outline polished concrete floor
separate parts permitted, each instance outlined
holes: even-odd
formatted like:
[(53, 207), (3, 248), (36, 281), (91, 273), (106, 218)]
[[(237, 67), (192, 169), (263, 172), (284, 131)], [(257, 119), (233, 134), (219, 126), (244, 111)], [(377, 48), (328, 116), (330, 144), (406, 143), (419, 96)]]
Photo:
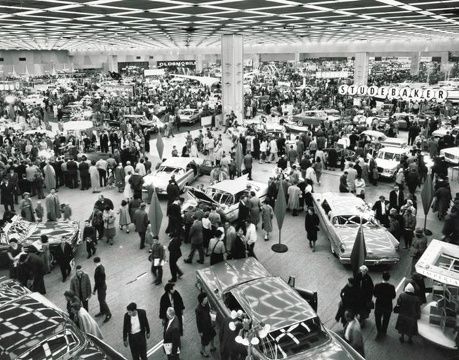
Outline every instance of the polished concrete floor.
[[(336, 323), (334, 319), (339, 300), (339, 292), (351, 274), (350, 269), (343, 266), (330, 252), (330, 245), (323, 232), (319, 232), (316, 252), (312, 253), (307, 244), (304, 228), (304, 215), (293, 217), (287, 213), (282, 233), (282, 242), (288, 245), (289, 251), (283, 254), (274, 253), (271, 249), (272, 244), (279, 238), (276, 225), (270, 242), (258, 241), (255, 247), (256, 255), (266, 268), (273, 274), (287, 280), (289, 276), (294, 276), (298, 287), (317, 291), (319, 298), (318, 314), (326, 327), (336, 331), (341, 330), (341, 325)], [(162, 286), (155, 286), (152, 282), (147, 252), (139, 249), (139, 237), (134, 231), (129, 234), (118, 230), (114, 246), (100, 242), (97, 251), (106, 269), (108, 286), (107, 300), (113, 315), (111, 321), (105, 324), (98, 318), (106, 342), (131, 359), (129, 349), (124, 347), (122, 341), (122, 322), (127, 304), (133, 301), (146, 310), (151, 329), (151, 336), (148, 342), (148, 349), (152, 349), (162, 338), (162, 327), (158, 317), (159, 307), (159, 299), (163, 292)], [(365, 346), (368, 360), (419, 359), (434, 360), (459, 359), (456, 354), (438, 348), (419, 337), (414, 338), (415, 345), (400, 344), (394, 328), (396, 317), (392, 316), (387, 339), (378, 342), (374, 340), (376, 333), (372, 314), (364, 331)], [(195, 270), (207, 266), (209, 261), (206, 257), (207, 264), (184, 264), (182, 259), (178, 262), (185, 273), (184, 277), (178, 281), (176, 288), (182, 295), (186, 307), (184, 319), (184, 336), (182, 340), (182, 359), (199, 359), (199, 338), (196, 327), (194, 309), (197, 304), (198, 291), (195, 285)], [(98, 195), (87, 191), (73, 190), (61, 188), (59, 192), (60, 201), (71, 205), (75, 220), (83, 221), (88, 218)], [(45, 279), (47, 290), (47, 297), (63, 309), (65, 309), (64, 291), (68, 288), (70, 282), (62, 283), (59, 270), (55, 269)], [(400, 249), (401, 259), (400, 263), (391, 268), (392, 282), (397, 286), (409, 274), (411, 261), (406, 250)], [(324, 171), (321, 185), (315, 188), (315, 192), (337, 191), (340, 172), (334, 171)], [(367, 200), (372, 203), (382, 194), (388, 196), (392, 184), (381, 182), (377, 187), (369, 186), (367, 190)], [(92, 259), (86, 260), (86, 250), (81, 246), (78, 252), (77, 263), (93, 278), (94, 264)], [(254, 180), (265, 181), (272, 172), (273, 165), (254, 163)], [(184, 143), (184, 135), (180, 134), (173, 138), (165, 139), (164, 158), (169, 155), (173, 144), (180, 148)], [(433, 216), (429, 215), (427, 225), (433, 232), (432, 238), (439, 238), (442, 224)], [(112, 200), (118, 209), (123, 196), (114, 189), (103, 189), (102, 194)], [(93, 315), (99, 312), (97, 298), (93, 297), (89, 302), (89, 311)], [(167, 244), (168, 238), (164, 233), (168, 218), (164, 218), (160, 238), (163, 244)], [(380, 281), (382, 269), (370, 269), (374, 282)], [(150, 359), (166, 359), (161, 349), (151, 354)], [(153, 161), (158, 160), (154, 139), (151, 147)], [(184, 255), (188, 255), (189, 245), (184, 244), (181, 249)], [(164, 281), (170, 278), (169, 268), (165, 266)], [(457, 181), (453, 185), (453, 194), (459, 190)], [(418, 224), (423, 225), (423, 215), (418, 215)], [(209, 179), (203, 176), (197, 182), (206, 183)], [(224, 135), (225, 146), (230, 146), (229, 138)], [(165, 202), (163, 198), (161, 205), (165, 215)], [(218, 360), (218, 352), (212, 356)], [(258, 238), (262, 239), (261, 229)]]

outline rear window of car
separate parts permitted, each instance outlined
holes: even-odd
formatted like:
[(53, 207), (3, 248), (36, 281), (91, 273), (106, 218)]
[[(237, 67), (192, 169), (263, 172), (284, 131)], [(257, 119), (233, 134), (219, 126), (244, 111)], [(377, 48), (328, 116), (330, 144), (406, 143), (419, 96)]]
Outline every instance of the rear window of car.
[(257, 348), (261, 352), (269, 359), (285, 359), (308, 351), (327, 342), (330, 338), (328, 334), (323, 328), (317, 316), (291, 326), (270, 332), (266, 338), (261, 341)]

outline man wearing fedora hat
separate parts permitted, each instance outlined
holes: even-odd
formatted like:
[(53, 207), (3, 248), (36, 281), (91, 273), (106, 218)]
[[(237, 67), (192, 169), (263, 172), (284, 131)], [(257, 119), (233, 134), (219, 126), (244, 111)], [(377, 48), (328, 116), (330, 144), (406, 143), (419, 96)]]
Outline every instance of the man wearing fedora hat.
[(415, 270), (415, 265), (422, 255), (426, 249), (427, 247), (427, 239), (424, 234), (423, 229), (419, 228), (416, 228), (415, 233), (415, 237), (412, 245), (410, 249), (410, 255), (412, 258), (411, 272), (412, 274)]

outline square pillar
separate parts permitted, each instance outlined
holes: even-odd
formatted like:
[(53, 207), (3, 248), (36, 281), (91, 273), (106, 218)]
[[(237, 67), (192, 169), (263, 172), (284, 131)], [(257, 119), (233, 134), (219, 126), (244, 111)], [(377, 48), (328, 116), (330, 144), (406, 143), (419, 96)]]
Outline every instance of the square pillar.
[(355, 55), (354, 68), (354, 85), (357, 86), (367, 86), (368, 82), (369, 62), (369, 58), (368, 53), (356, 53)]
[(222, 66), (222, 96), (223, 122), (226, 118), (226, 115), (231, 113), (232, 110), (237, 117), (237, 121), (241, 123), (243, 119), (244, 110), (243, 91), (243, 39), (242, 35), (222, 35), (221, 42)]
[(420, 56), (420, 52), (416, 52), (411, 55), (411, 59), (410, 74), (413, 75), (417, 75), (419, 74)]
[(440, 71), (444, 73), (446, 73), (450, 70), (449, 63), (449, 53), (447, 52), (442, 52), (441, 54), (441, 58)]

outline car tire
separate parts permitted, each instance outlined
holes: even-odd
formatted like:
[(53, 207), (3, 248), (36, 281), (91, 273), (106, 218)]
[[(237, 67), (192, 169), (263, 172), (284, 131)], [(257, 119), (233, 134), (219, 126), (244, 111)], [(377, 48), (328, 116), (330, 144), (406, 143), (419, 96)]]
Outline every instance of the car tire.
[(298, 126), (303, 126), (303, 120), (298, 120), (298, 124), (297, 122)]

